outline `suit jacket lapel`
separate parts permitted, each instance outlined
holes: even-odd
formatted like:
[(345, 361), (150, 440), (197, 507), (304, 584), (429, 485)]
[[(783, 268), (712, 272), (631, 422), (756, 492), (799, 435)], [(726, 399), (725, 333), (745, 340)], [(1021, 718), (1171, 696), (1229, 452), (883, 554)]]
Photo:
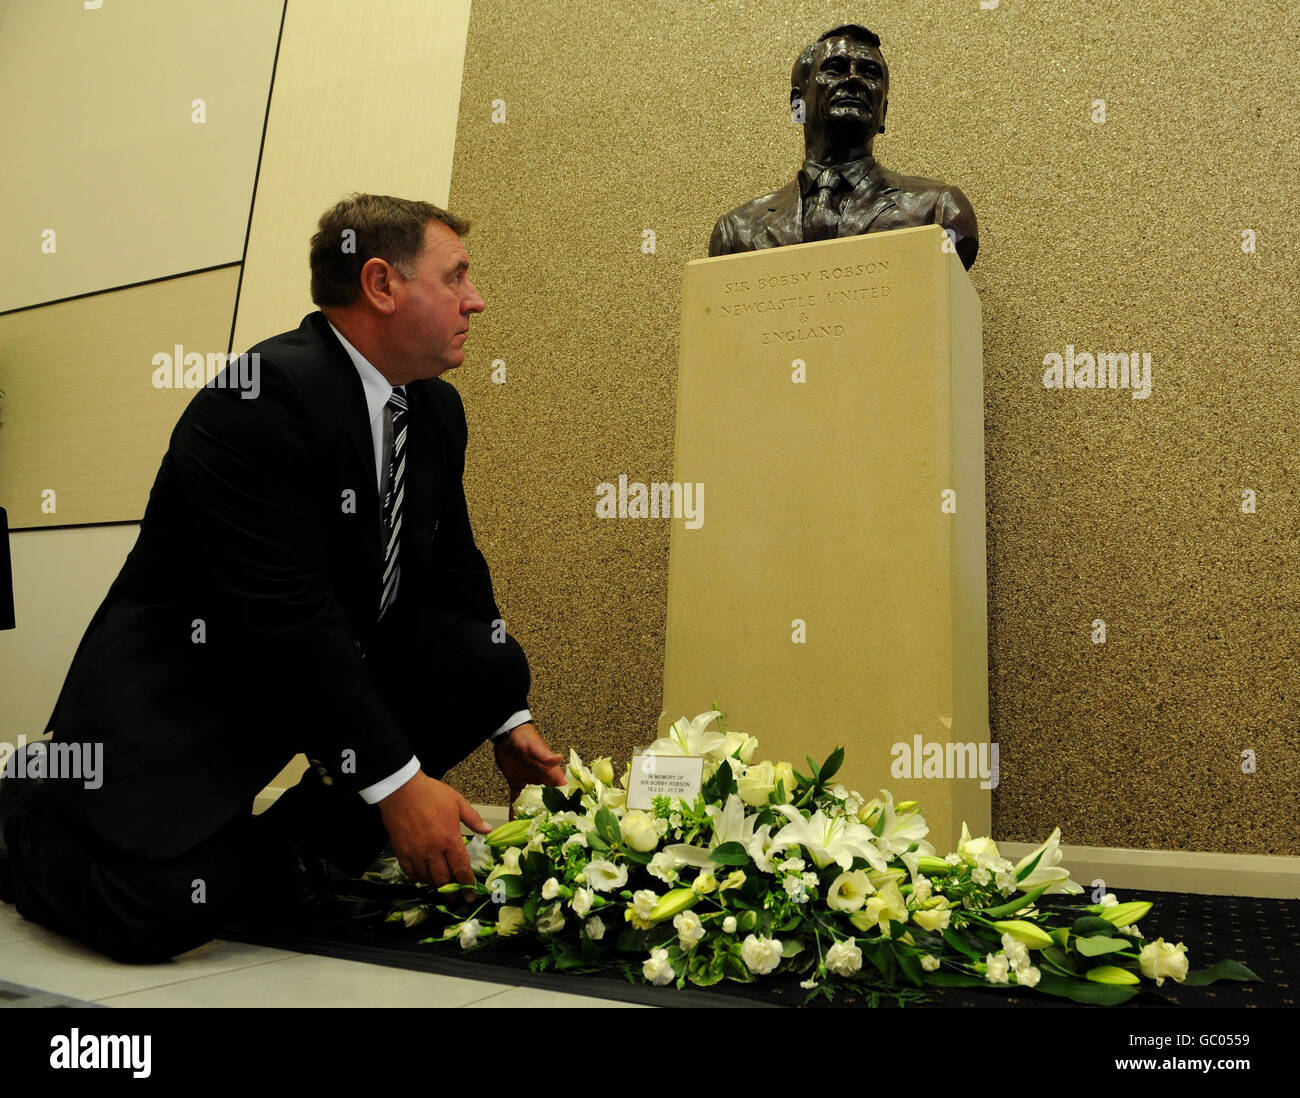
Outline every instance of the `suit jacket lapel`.
[(837, 237), (844, 237), (864, 234), (869, 231), (870, 227), (886, 210), (897, 207), (892, 195), (897, 193), (897, 188), (891, 185), (879, 163), (873, 161), (869, 169), (842, 205)]
[(755, 247), (776, 247), (802, 243), (802, 202), (798, 178), (775, 193), (762, 220), (762, 229), (755, 242)]

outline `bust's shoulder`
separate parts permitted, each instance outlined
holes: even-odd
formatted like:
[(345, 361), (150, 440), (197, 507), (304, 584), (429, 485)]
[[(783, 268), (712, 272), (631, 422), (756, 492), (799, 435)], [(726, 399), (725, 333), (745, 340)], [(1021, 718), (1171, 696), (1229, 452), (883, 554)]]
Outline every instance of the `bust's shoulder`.
[(779, 189), (746, 202), (725, 213), (719, 220), (727, 220), (747, 222), (757, 219), (771, 212), (779, 210), (788, 205), (798, 197), (797, 178)]
[(927, 177), (899, 173), (878, 165), (879, 176), (887, 189), (900, 191), (905, 195), (919, 198), (936, 197), (946, 191), (961, 194), (960, 187)]

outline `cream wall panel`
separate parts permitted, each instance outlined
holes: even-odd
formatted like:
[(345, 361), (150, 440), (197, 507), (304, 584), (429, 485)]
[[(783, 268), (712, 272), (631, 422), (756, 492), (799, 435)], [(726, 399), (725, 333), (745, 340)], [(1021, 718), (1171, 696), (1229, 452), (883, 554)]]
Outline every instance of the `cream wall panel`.
[[(229, 334), (239, 269), (228, 268), (0, 315), (0, 388), (6, 391), (0, 438), (0, 494), (13, 529), (139, 520), (175, 422), (195, 391), (191, 388), (155, 388), (153, 357), (161, 352), (173, 357), (178, 343), (186, 352), (225, 353)], [(53, 491), (52, 511), (45, 495)]]
[(20, 734), (31, 740), (43, 732), (78, 644), (90, 620), (134, 544), (140, 527), (134, 524), (83, 529), (22, 531), (11, 534), (16, 629), (0, 631), (0, 742), (15, 743)]
[[(86, 10), (80, 1), (12, 0), (0, 8), (0, 140), (8, 165), (0, 177), (0, 232), (10, 259), (0, 270), (0, 311), (239, 261), (242, 253), (283, 5), (282, 0), (105, 0), (98, 10)], [(54, 229), (56, 252), (42, 252), (44, 230)], [(192, 121), (194, 99), (203, 99), (206, 121)]]
[(464, 54), (470, 7), (469, 0), (378, 0), (289, 0), (286, 15), (240, 297), (234, 348), (240, 352), (263, 338), (294, 327), (313, 307), (309, 291), (308, 246), (321, 213), (345, 194), (357, 191), (423, 199), (445, 207), (450, 184)]

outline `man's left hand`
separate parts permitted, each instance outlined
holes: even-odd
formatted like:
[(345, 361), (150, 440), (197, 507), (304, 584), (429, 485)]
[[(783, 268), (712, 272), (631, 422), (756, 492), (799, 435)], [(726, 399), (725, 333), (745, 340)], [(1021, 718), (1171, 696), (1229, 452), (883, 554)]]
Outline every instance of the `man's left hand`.
[(508, 782), (511, 806), (524, 787), (529, 784), (560, 785), (565, 782), (564, 759), (550, 749), (532, 723), (523, 723), (494, 742), (496, 764)]

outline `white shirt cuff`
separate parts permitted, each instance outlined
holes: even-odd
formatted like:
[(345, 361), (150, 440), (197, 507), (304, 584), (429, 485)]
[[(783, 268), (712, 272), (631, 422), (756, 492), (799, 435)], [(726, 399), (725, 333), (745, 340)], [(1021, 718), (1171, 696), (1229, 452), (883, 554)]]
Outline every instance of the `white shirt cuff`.
[(534, 720), (529, 709), (523, 709), (511, 715), (498, 730), (491, 734), (490, 738), (494, 741), (502, 737), (515, 728), (525, 723), (530, 723)]
[(405, 766), (390, 776), (361, 790), (360, 795), (365, 802), (369, 804), (377, 803), (407, 783), (420, 769), (420, 764), (417, 758), (413, 756)]

